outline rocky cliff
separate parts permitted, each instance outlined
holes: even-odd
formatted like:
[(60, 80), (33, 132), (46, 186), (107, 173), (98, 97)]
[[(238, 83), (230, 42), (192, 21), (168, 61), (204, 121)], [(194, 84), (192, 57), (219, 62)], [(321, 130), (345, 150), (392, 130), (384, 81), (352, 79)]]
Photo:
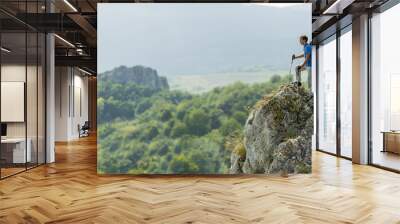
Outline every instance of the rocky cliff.
[(170, 89), (166, 78), (158, 75), (157, 71), (151, 68), (138, 65), (137, 66), (131, 67), (121, 66), (109, 71), (100, 74), (99, 78), (106, 81), (110, 80), (114, 82), (121, 83), (133, 82), (137, 84), (153, 88), (159, 90), (166, 89)]
[(270, 174), (307, 173), (311, 172), (311, 142), (313, 130), (313, 96), (311, 92), (302, 87), (298, 87), (294, 84), (288, 84), (283, 86), (273, 94), (266, 96), (256, 104), (250, 113), (245, 125), (242, 141), (244, 147), (242, 151), (238, 150), (232, 150), (231, 161), (231, 173), (263, 173)]

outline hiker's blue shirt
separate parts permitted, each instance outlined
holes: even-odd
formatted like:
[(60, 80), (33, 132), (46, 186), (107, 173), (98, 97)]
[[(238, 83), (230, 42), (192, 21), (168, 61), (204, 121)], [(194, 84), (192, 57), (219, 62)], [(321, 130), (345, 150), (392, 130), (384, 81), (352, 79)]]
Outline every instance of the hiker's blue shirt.
[(307, 54), (310, 54), (310, 57), (308, 61), (307, 59), (306, 66), (307, 67), (311, 67), (311, 61), (312, 49), (312, 45), (310, 44), (305, 44), (304, 47), (304, 56), (306, 59)]

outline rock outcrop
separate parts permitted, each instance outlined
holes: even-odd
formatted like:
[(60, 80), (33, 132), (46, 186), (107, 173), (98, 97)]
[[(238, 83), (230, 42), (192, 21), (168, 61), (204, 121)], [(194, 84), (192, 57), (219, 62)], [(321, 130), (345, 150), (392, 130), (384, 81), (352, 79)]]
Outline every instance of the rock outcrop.
[(138, 66), (131, 67), (121, 66), (114, 69), (103, 73), (98, 77), (105, 81), (110, 80), (117, 83), (122, 83), (133, 82), (137, 84), (159, 90), (170, 89), (166, 78), (159, 76), (156, 70), (148, 67), (137, 65)]
[(302, 87), (299, 87), (295, 84), (288, 84), (283, 86), (276, 92), (270, 95), (266, 96), (255, 105), (246, 122), (243, 139), (246, 152), (240, 155), (233, 151), (231, 158), (231, 173), (264, 173), (268, 174), (307, 173), (311, 172), (311, 142), (313, 130), (313, 93)]

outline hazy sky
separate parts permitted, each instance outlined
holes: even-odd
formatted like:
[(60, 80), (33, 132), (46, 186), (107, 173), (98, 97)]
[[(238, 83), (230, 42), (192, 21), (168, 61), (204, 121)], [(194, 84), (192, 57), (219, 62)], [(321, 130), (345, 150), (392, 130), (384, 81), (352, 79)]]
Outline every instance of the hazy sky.
[(298, 37), (303, 34), (311, 36), (311, 4), (280, 4), (218, 3), (206, 4), (202, 3), (154, 4), (149, 3), (139, 4), (104, 3), (98, 6), (98, 69), (100, 73), (121, 65), (129, 66), (142, 65), (154, 68), (162, 75), (182, 75), (210, 73), (262, 66), (273, 69), (289, 69), (291, 56), (294, 52), (301, 53), (302, 49), (298, 42)]

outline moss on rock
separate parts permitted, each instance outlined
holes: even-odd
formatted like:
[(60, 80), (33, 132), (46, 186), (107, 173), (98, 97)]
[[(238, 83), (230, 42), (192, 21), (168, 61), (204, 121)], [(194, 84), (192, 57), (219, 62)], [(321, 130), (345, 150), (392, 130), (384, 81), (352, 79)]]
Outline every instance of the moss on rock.
[(282, 173), (304, 173), (311, 172), (311, 139), (313, 131), (313, 96), (311, 91), (293, 84), (287, 84), (280, 87), (276, 92), (264, 97), (255, 104), (246, 122), (244, 133), (243, 142), (245, 154), (244, 163), (238, 161), (243, 159), (243, 155), (238, 153), (238, 151), (243, 151), (240, 146), (232, 151), (231, 162), (231, 173), (265, 173), (269, 174)]

